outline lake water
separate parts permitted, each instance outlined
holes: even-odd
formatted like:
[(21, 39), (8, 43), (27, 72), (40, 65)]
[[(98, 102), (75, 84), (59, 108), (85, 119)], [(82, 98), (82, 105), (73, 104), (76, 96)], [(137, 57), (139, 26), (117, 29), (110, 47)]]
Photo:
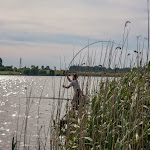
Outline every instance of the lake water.
[[(49, 141), (49, 128), (57, 112), (58, 103), (58, 99), (49, 99), (49, 97), (53, 97), (57, 98), (58, 97), (71, 99), (73, 96), (73, 88), (67, 89), (62, 88), (62, 84), (69, 84), (65, 77), (49, 76), (0, 76), (0, 150), (11, 149), (12, 138), (17, 134), (17, 138), (20, 143), (20, 150), (23, 146), (23, 136), (25, 120), (24, 121), (25, 116), (28, 116), (27, 128), (26, 135), (26, 139), (31, 140), (25, 142), (30, 144), (33, 149), (37, 143), (35, 139), (37, 138), (37, 131), (40, 130), (41, 138), (46, 138), (47, 141), (46, 146), (48, 149), (50, 144)], [(87, 87), (90, 93), (94, 86), (96, 90), (99, 81), (103, 78), (99, 77), (89, 78), (79, 77), (81, 87), (84, 87), (85, 92)], [(61, 113), (60, 111), (61, 118), (64, 114), (67, 100), (62, 100), (60, 105), (61, 107)], [(26, 114), (26, 110), (28, 110), (28, 114)], [(31, 97), (30, 99), (25, 97)], [(69, 104), (70, 106), (70, 101)]]

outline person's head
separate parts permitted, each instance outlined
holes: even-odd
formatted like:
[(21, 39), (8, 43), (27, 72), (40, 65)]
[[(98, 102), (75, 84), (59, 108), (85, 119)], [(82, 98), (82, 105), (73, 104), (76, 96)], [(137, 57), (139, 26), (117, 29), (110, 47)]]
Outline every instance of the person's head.
[(77, 75), (75, 73), (72, 78), (73, 80), (77, 80)]

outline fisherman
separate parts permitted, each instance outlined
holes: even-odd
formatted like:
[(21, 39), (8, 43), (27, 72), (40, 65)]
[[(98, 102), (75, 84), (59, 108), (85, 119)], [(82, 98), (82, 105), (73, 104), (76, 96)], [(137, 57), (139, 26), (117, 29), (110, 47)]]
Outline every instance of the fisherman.
[(74, 96), (72, 101), (72, 105), (74, 111), (75, 109), (78, 110), (79, 102), (79, 101), (81, 97), (81, 90), (77, 79), (77, 75), (75, 74), (73, 75), (72, 80), (70, 79), (67, 73), (66, 72), (67, 78), (70, 83), (68, 86), (63, 85), (63, 88), (67, 88), (67, 89), (73, 86), (74, 92)]

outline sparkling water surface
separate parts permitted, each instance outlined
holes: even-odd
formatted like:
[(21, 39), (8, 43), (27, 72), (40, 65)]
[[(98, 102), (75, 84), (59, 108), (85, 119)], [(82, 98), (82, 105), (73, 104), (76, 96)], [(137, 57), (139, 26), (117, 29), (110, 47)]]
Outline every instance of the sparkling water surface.
[[(58, 103), (58, 99), (49, 99), (49, 97), (55, 97), (55, 98), (59, 97), (71, 99), (73, 96), (73, 92), (72, 88), (68, 89), (61, 88), (64, 83), (67, 85), (69, 84), (64, 77), (50, 76), (0, 76), (0, 150), (6, 150), (11, 149), (12, 142), (12, 138), (17, 136), (18, 141), (20, 141), (20, 150), (23, 145), (23, 140), (24, 132), (25, 116), (28, 116), (27, 128), (26, 135), (26, 139), (31, 140), (25, 143), (30, 143), (30, 147), (35, 147), (37, 143), (36, 142), (37, 132), (40, 128), (41, 132), (41, 139), (47, 137), (46, 147), (49, 148), (50, 143), (49, 142), (49, 132), (49, 127), (53, 119), (57, 112)], [(82, 87), (86, 90), (88, 84), (90, 91), (91, 92), (94, 87), (97, 91), (97, 86), (102, 78), (100, 77), (89, 78), (79, 77), (80, 85)], [(65, 114), (66, 100), (62, 100), (61, 105), (61, 109), (60, 116), (63, 116)], [(28, 110), (28, 114), (26, 114), (26, 110)]]

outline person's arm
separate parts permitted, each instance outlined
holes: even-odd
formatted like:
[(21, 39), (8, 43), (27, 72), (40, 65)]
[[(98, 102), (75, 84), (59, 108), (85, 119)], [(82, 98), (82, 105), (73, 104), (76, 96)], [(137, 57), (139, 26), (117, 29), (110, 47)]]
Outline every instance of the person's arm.
[(63, 85), (63, 88), (68, 88), (66, 89), (70, 88), (70, 85), (68, 86)]
[(69, 82), (73, 82), (72, 81), (69, 77), (67, 73), (66, 74), (67, 78)]

